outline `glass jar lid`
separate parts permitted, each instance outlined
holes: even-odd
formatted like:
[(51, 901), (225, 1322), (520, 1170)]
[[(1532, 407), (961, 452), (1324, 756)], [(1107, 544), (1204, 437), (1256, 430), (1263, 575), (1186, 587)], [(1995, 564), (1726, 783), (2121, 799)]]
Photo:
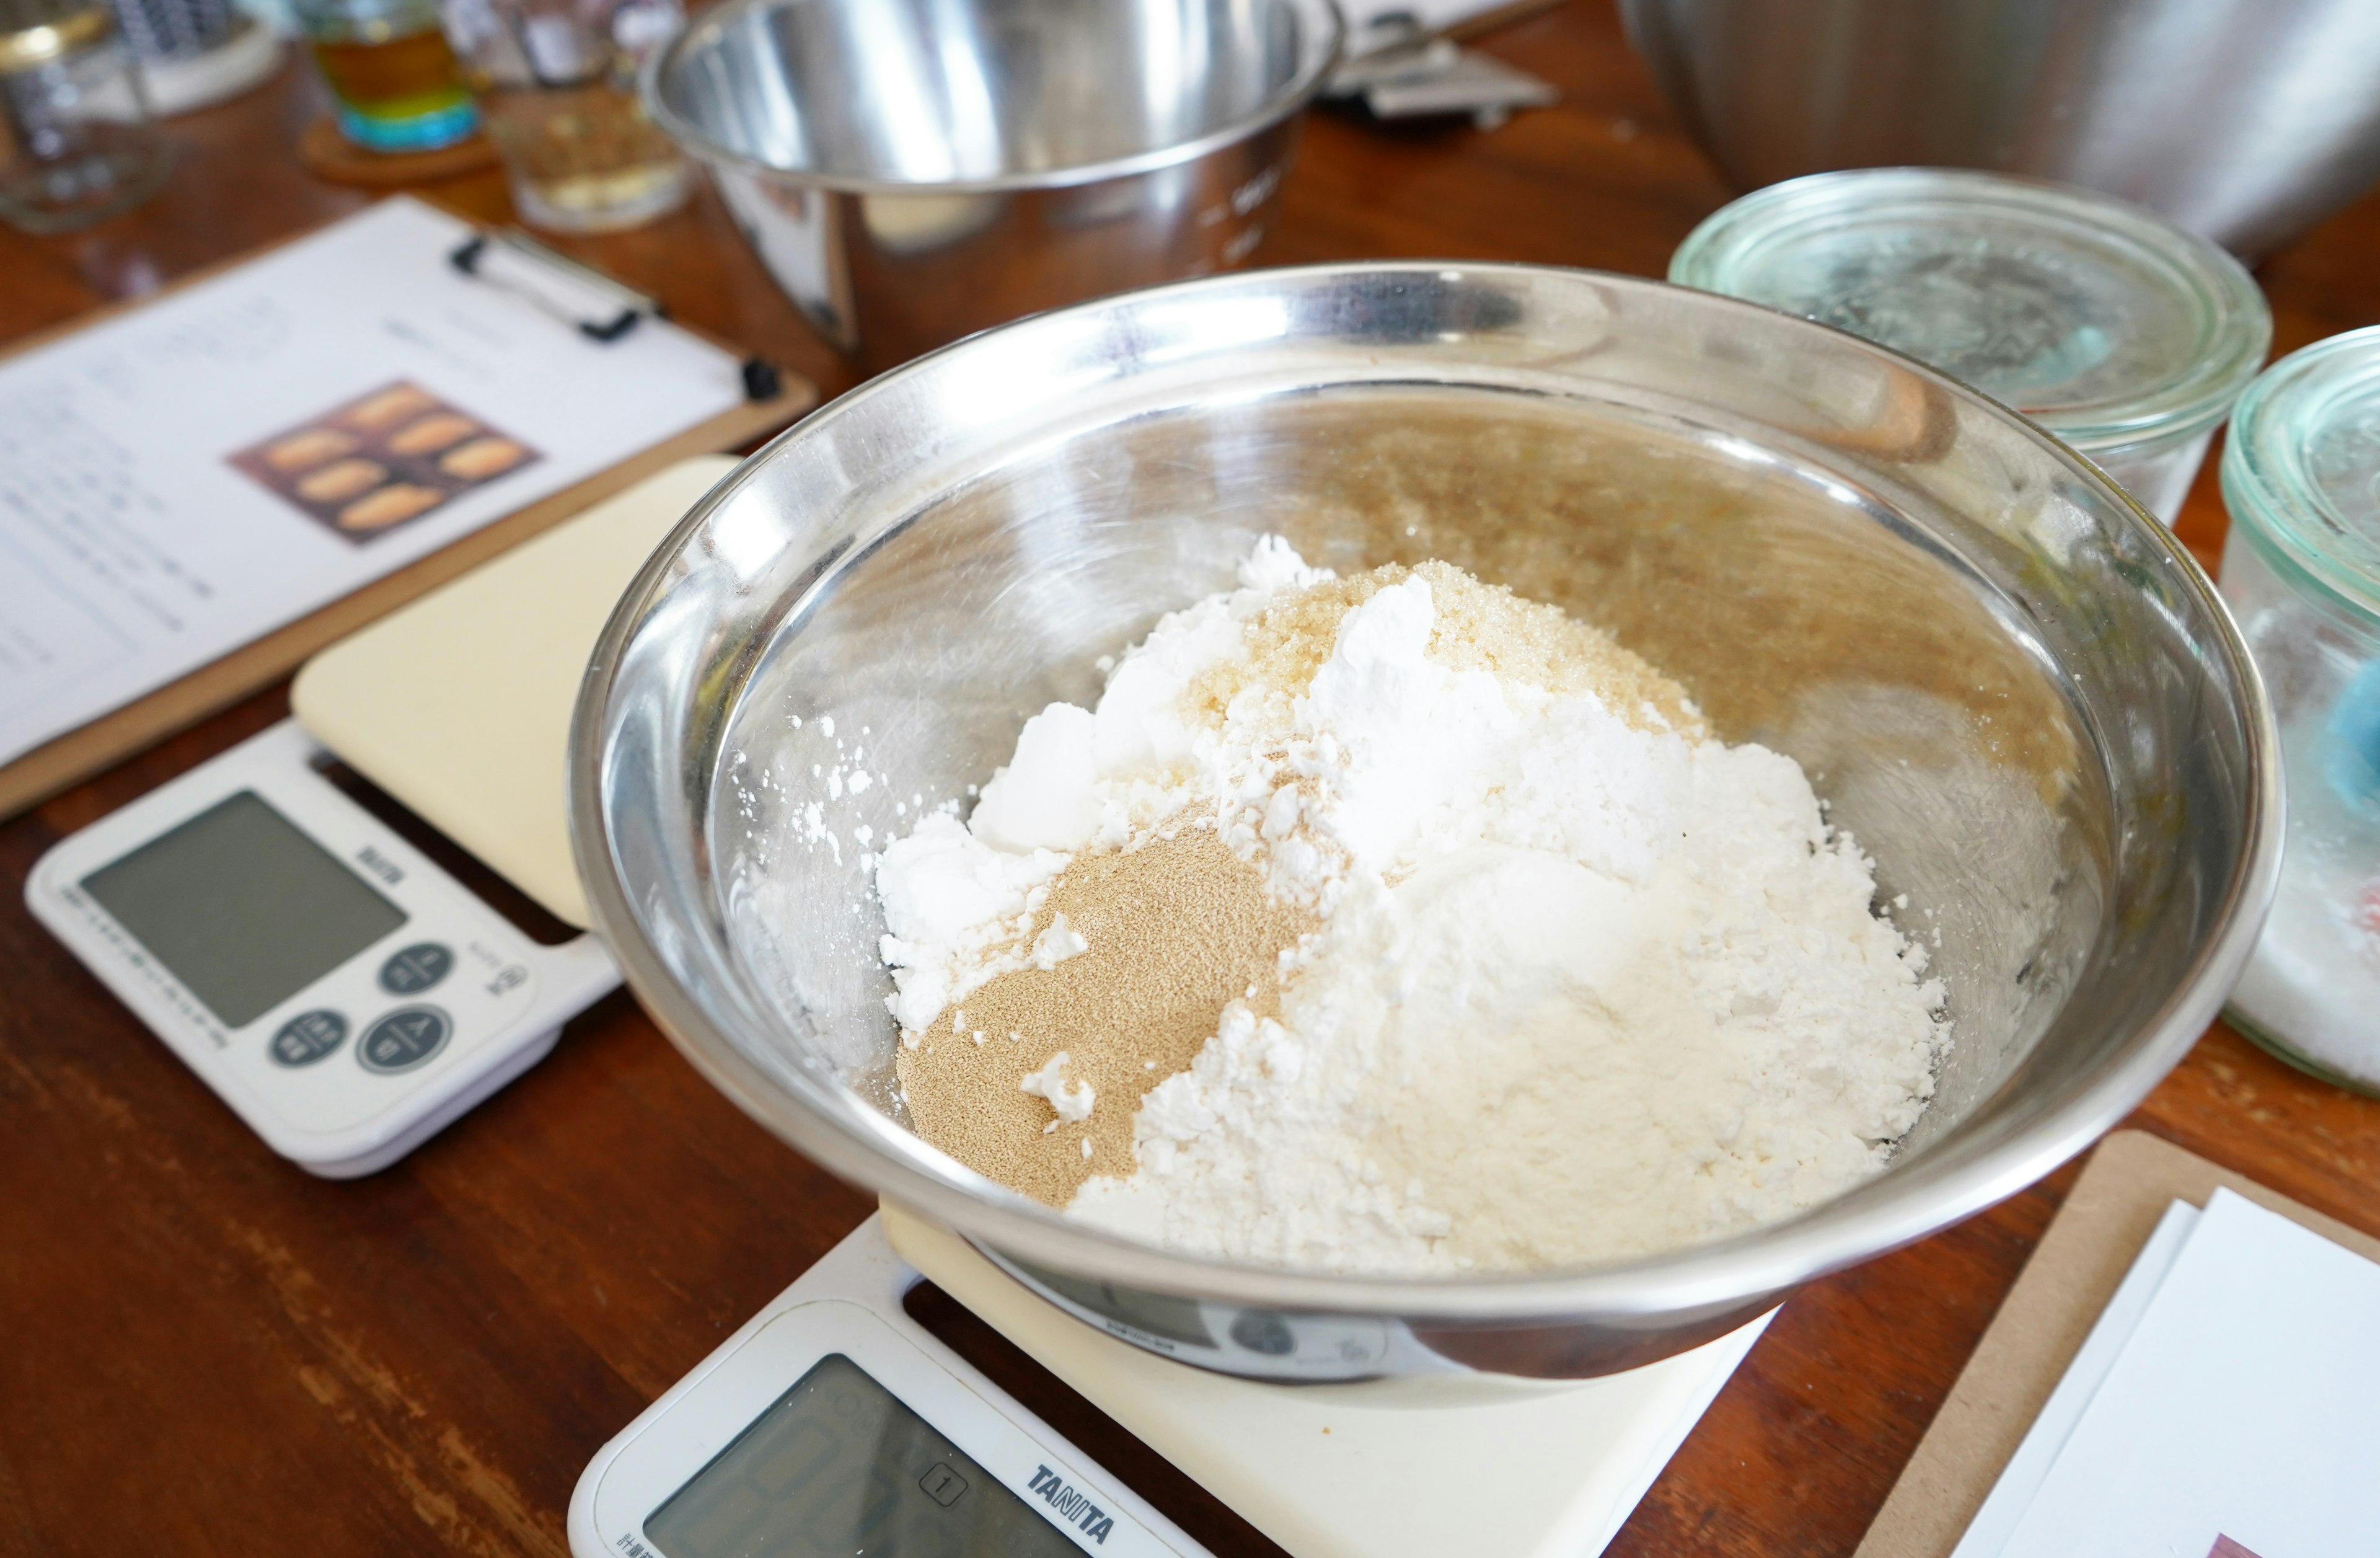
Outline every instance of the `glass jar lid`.
[(2240, 399), (2220, 468), (2223, 493), (2232, 519), (2344, 602), (2366, 614), (2380, 615), (2380, 326), (2332, 336), (2284, 358), (2256, 381)]
[(2086, 450), (2200, 432), (2217, 423), (2261, 364), (2271, 337), (2270, 310), (2247, 270), (2218, 247), (2124, 202), (2070, 187), (1977, 171), (1879, 167), (1819, 174), (1776, 184), (1732, 202), (1706, 219), (1674, 254), (1668, 279), (1803, 315), (1906, 353), (2017, 408), (2071, 444)]

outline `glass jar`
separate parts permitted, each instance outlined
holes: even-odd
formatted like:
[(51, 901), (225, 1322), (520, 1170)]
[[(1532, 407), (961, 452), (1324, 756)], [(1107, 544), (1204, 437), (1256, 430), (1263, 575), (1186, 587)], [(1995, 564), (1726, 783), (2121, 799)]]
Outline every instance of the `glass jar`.
[(436, 0), (296, 0), (296, 8), (321, 72), (334, 97), (334, 116), (342, 134), (353, 144), (379, 152), (414, 152), (439, 149), (466, 140), (479, 129), (480, 110), (466, 86), (443, 26)]
[(2279, 724), (2287, 775), (2289, 819), (2280, 886), (2263, 937), (2229, 1003), (2232, 1025), (2286, 1060), (2353, 1089), (2380, 1094), (2380, 327), (2331, 337), (2279, 361), (2241, 397), (2220, 471), (2231, 525), (2221, 565), (2221, 585), (2268, 687)]
[(1932, 168), (1876, 168), (1819, 174), (1771, 186), (1727, 205), (1698, 226), (1671, 258), (1669, 280), (1799, 313), (1904, 352), (2018, 409), (2088, 457), (2168, 525), (2174, 521), (2215, 430), (2262, 364), (2273, 329), (2268, 306), (2248, 271), (2219, 248), (2128, 203), (2070, 187), (1988, 173)]
[(172, 166), (171, 150), (152, 121), (137, 70), (111, 11), (103, 5), (48, 5), (40, 0), (0, 0), (0, 218), (27, 232), (52, 233), (83, 227), (140, 203), (162, 185)]
[(468, 78), (485, 103), (489, 131), (504, 162), (516, 209), (532, 225), (567, 232), (614, 231), (641, 225), (682, 205), (690, 187), (690, 169), (674, 144), (649, 118), (636, 87), (643, 59), (679, 30), (684, 16), (676, 0), (449, 0), (446, 26), (464, 54)]

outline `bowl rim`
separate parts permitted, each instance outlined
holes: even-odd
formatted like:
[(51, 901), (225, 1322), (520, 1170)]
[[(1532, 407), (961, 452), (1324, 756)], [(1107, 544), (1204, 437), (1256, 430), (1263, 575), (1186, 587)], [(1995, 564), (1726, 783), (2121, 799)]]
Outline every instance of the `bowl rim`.
[[(1643, 277), (1572, 267), (1457, 260), (1375, 260), (1245, 271), (1146, 286), (1031, 315), (938, 348), (858, 385), (778, 434), (710, 489), (650, 555), (608, 617), (583, 677), (569, 733), (569, 800), (571, 842), (596, 928), (645, 1010), (698, 1072), (758, 1123), (822, 1167), (1004, 1255), (1135, 1288), (1263, 1308), (1482, 1326), (1556, 1324), (1576, 1316), (1658, 1318), (1745, 1307), (1928, 1236), (2026, 1188), (2112, 1130), (2180, 1060), (2215, 1019), (2255, 946), (2278, 879), (2286, 816), (2277, 726), (2263, 679), (2222, 595), (2180, 539), (2095, 466), (2031, 420), (1912, 358), (1841, 330), (1759, 304)], [(1444, 278), (1458, 273), (1538, 283), (1689, 294), (1696, 308), (1753, 313), (1838, 339), (1921, 376), (1946, 394), (2020, 426), (2073, 477), (2130, 514), (2140, 539), (2168, 562), (2217, 631), (2219, 657), (2241, 690), (2248, 823), (2242, 858), (2215, 914), (2216, 925), (2161, 1005), (2138, 1026), (2144, 1039), (2081, 1085), (2062, 1108), (1916, 1171), (1932, 1190), (1851, 1207), (1839, 1196), (1791, 1219), (1699, 1245), (1591, 1268), (1445, 1276), (1372, 1276), (1212, 1260), (1133, 1240), (1064, 1217), (953, 1162), (952, 1178), (936, 1178), (906, 1160), (914, 1147), (876, 1148), (869, 1137), (918, 1138), (847, 1092), (845, 1119), (799, 1102), (710, 1025), (646, 938), (611, 858), (601, 797), (602, 728), (621, 655), (690, 539), (792, 442), (859, 411), (942, 360), (1019, 329), (1064, 329), (1155, 293), (1187, 297), (1259, 285), (1364, 276)]]
[(803, 4), (806, 0), (729, 0), (701, 12), (645, 61), (639, 71), (638, 96), (653, 123), (682, 149), (715, 166), (825, 191), (870, 197), (958, 197), (1075, 188), (1105, 180), (1136, 176), (1197, 160), (1220, 149), (1252, 138), (1301, 112), (1320, 91), (1343, 55), (1346, 24), (1335, 0), (1269, 0), (1296, 13), (1305, 24), (1320, 26), (1322, 41), (1287, 82), (1268, 95), (1256, 109), (1188, 140), (1095, 162), (979, 178), (918, 182), (776, 165), (723, 145), (673, 107), (661, 88), (662, 78), (681, 60), (751, 12)]

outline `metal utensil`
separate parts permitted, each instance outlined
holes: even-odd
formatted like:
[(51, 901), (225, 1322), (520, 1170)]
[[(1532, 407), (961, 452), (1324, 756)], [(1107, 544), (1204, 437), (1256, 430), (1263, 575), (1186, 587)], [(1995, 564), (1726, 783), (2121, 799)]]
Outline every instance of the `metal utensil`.
[[(1543, 267), (1382, 263), (1268, 271), (1145, 290), (994, 330), (873, 381), (782, 435), (697, 505), (622, 599), (589, 664), (571, 738), (573, 843), (597, 921), (647, 1008), (722, 1091), (808, 1156), (968, 1235), (1054, 1301), (1171, 1356), (1269, 1377), (1596, 1375), (1664, 1357), (1729, 1330), (1806, 1280), (1926, 1235), (2030, 1184), (2120, 1118), (2196, 1041), (2253, 943), (2277, 870), (2280, 806), (2272, 718), (2252, 663), (2211, 585), (2173, 538), (2086, 462), (2016, 415), (1920, 365), (1842, 333), (1731, 299), (1636, 279)], [(1098, 693), (1094, 666), (1168, 610), (1220, 587), (1264, 530), (1339, 569), (1438, 555), (1601, 624), (1684, 681), (1720, 733), (1796, 756), (1915, 925), (1935, 927), (1957, 1036), (1931, 1109), (1879, 1176), (1789, 1223), (1659, 1257), (1597, 1269), (1453, 1280), (1386, 1280), (1231, 1265), (1127, 1242), (1060, 1217), (932, 1150), (896, 1119), (880, 916), (861, 851), (1003, 762), (1027, 712)], [(861, 795), (828, 793), (843, 742), (881, 780)]]
[(710, 168), (722, 195), (771, 274), (824, 336), (870, 367), (887, 366), (983, 327), (1101, 293), (1231, 267), (1255, 249), (1293, 153), (1299, 114), (1336, 60), (1342, 26), (1330, 0), (1159, 0), (1125, 6), (1095, 0), (733, 0), (704, 13), (658, 59), (644, 86), (653, 121)]
[(2131, 200), (2251, 257), (2279, 246), (2380, 179), (2380, 7), (2362, 0), (1620, 0), (1627, 31), (1695, 140), (1740, 189), (1830, 168), (1908, 164), (1978, 167), (2052, 177)]

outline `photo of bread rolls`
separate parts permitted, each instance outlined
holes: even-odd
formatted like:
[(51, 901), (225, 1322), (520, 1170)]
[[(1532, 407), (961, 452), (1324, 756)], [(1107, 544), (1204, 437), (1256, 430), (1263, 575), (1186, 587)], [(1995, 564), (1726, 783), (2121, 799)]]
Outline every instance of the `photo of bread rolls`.
[(414, 517), (444, 501), (447, 494), (438, 489), (400, 481), (384, 486), (339, 511), (336, 521), (340, 529), (350, 532), (369, 532), (384, 529)]
[(389, 474), (385, 466), (367, 458), (346, 458), (314, 471), (298, 480), (295, 490), (301, 498), (313, 503), (336, 503), (356, 497), (384, 481)]
[(474, 439), (447, 453), (439, 461), (440, 470), (475, 482), (486, 481), (521, 463), (529, 453), (525, 446), (513, 440), (498, 436), (486, 436)]
[(443, 411), (425, 416), (409, 423), (387, 438), (387, 446), (394, 453), (405, 456), (429, 455), (450, 447), (477, 432), (480, 425), (471, 419), (451, 411)]
[(226, 463), (350, 544), (364, 546), (491, 481), (536, 464), (545, 457), (533, 444), (504, 433), (409, 380), (387, 381), (224, 456)]
[(357, 441), (352, 435), (335, 429), (311, 428), (280, 439), (267, 446), (262, 453), (263, 461), (276, 471), (289, 472), (303, 470), (347, 454), (356, 448)]
[(340, 419), (347, 426), (369, 433), (393, 428), (436, 408), (439, 403), (431, 395), (410, 383), (400, 383), (370, 396), (348, 409)]

